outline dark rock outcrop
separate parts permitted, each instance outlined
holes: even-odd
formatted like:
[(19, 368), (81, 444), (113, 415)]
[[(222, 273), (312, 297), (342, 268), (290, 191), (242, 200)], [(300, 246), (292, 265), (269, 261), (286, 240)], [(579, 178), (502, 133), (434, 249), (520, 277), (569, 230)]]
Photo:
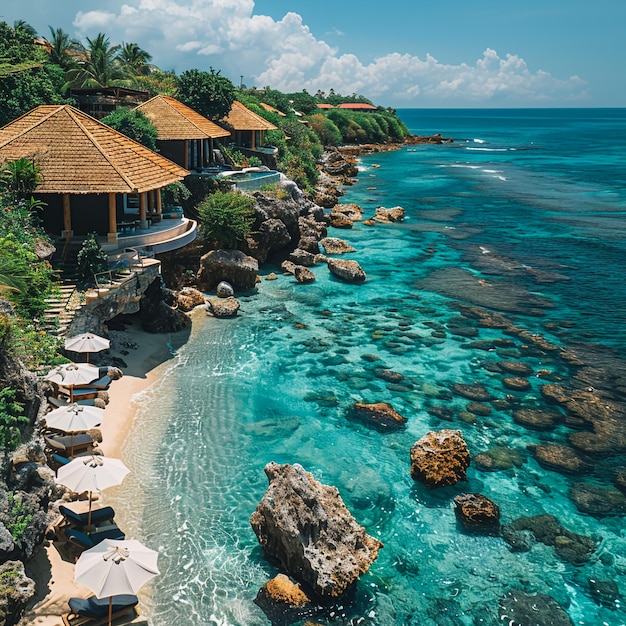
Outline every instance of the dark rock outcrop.
[(382, 402), (369, 404), (363, 403), (355, 403), (348, 413), (348, 417), (361, 422), (378, 430), (385, 431), (397, 430), (403, 428), (408, 420), (397, 412), (390, 403)]
[(523, 408), (515, 411), (512, 414), (514, 421), (528, 429), (540, 431), (545, 431), (553, 429), (562, 421), (562, 417), (559, 413), (552, 411), (547, 411), (540, 409)]
[(296, 265), (294, 269), (294, 275), (298, 283), (302, 284), (306, 284), (314, 282), (316, 278), (314, 273), (307, 267), (300, 265)]
[(6, 561), (0, 565), (0, 580), (2, 583), (0, 586), (0, 624), (16, 624), (19, 620), (28, 602), (35, 595), (35, 582), (26, 576), (23, 563), (19, 561)]
[(465, 441), (462, 436), (461, 431), (445, 429), (440, 431), (431, 431), (415, 443), (411, 449), (410, 455), (411, 461), (411, 475), (414, 480), (422, 482), (429, 488), (438, 488), (453, 485), (466, 478), (466, 471), (470, 464), (470, 455)]
[(251, 517), (250, 522), (260, 544), (269, 556), (278, 560), (289, 575), (312, 590), (319, 597), (336, 597), (346, 592), (371, 565), (377, 556), (382, 544), (368, 534), (354, 519), (343, 502), (336, 488), (319, 483), (299, 465), (281, 465), (271, 462), (264, 469), (270, 483), (267, 491)]
[(200, 258), (200, 267), (197, 277), (198, 288), (204, 291), (212, 291), (220, 281), (228, 281), (235, 289), (242, 290), (254, 289), (256, 282), (259, 264), (256, 259), (238, 250), (212, 250)]
[(366, 279), (366, 274), (359, 264), (359, 263), (353, 260), (328, 259), (328, 267), (331, 273), (345, 282), (352, 283), (363, 283)]
[(487, 402), (493, 399), (492, 394), (483, 386), (479, 384), (469, 384), (455, 383), (453, 386), (453, 392), (458, 395), (477, 402)]
[(316, 255), (304, 250), (297, 248), (289, 255), (288, 260), (292, 262), (297, 265), (300, 265), (306, 267), (313, 267), (316, 263)]
[(459, 495), (454, 498), (455, 512), (457, 518), (467, 530), (474, 532), (481, 532), (492, 533), (497, 532), (499, 527), (500, 513), (499, 507), (487, 497), (481, 494), (473, 493)]
[(139, 314), (143, 329), (152, 333), (167, 333), (176, 332), (185, 328), (189, 327), (191, 323), (190, 319), (183, 311), (173, 308), (166, 303), (166, 300), (174, 300), (165, 292), (170, 291), (163, 288), (160, 280), (154, 280), (145, 291), (140, 301)]
[(590, 483), (575, 483), (571, 486), (570, 493), (570, 497), (580, 512), (599, 518), (611, 516), (621, 516), (626, 515), (626, 497), (622, 492), (611, 487), (602, 487), (598, 485)]

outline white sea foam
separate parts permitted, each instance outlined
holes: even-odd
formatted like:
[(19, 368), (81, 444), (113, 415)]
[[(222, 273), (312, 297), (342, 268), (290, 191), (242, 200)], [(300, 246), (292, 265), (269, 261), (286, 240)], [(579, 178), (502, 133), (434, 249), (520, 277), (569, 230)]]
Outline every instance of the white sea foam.
[(476, 138), (475, 137), (472, 141), (475, 143), (483, 144), (486, 143), (485, 140), (480, 139)]

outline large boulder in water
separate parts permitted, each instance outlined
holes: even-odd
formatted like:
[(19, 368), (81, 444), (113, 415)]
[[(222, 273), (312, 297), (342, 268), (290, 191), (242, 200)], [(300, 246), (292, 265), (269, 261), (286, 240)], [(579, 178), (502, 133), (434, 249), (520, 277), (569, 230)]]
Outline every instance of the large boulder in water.
[(466, 479), (466, 471), (470, 464), (470, 456), (469, 451), (460, 431), (444, 429), (440, 431), (430, 431), (413, 445), (410, 452), (411, 464), (411, 475), (414, 480), (422, 482), (429, 488), (436, 488), (449, 486)]
[(328, 259), (328, 267), (331, 273), (345, 282), (352, 283), (363, 283), (366, 279), (366, 274), (357, 261), (352, 260)]
[(367, 534), (364, 528), (357, 523), (344, 504), (336, 488), (320, 483), (300, 465), (278, 464), (271, 462), (264, 469), (270, 483), (267, 491), (249, 520), (260, 544), (269, 556), (278, 560), (289, 575), (307, 586), (320, 597), (336, 597), (346, 592), (371, 565), (377, 556), (382, 543)]
[(229, 283), (237, 290), (247, 290), (255, 287), (259, 265), (256, 259), (238, 250), (230, 250), (222, 249), (208, 252), (200, 260), (200, 267), (197, 277), (197, 287), (203, 291), (212, 291), (222, 280)]

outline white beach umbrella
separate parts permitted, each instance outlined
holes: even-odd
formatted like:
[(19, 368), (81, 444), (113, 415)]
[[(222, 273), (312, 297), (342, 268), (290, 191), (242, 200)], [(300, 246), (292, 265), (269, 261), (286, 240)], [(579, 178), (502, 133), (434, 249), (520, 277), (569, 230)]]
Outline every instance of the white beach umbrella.
[(44, 377), (44, 379), (57, 384), (70, 388), (70, 398), (73, 402), (73, 388), (77, 385), (83, 385), (93, 381), (99, 378), (99, 368), (87, 363), (69, 363), (53, 367)]
[(82, 553), (75, 565), (75, 581), (80, 584), (92, 590), (97, 598), (109, 597), (109, 625), (111, 624), (112, 602), (112, 597), (117, 595), (130, 594), (136, 595), (139, 589), (152, 578), (160, 573), (157, 566), (158, 552), (144, 546), (141, 542), (134, 540), (117, 540), (106, 539)]
[(57, 408), (44, 415), (47, 427), (68, 432), (84, 431), (101, 424), (104, 418), (104, 409), (89, 405), (81, 405), (73, 403), (68, 405)]
[(73, 456), (73, 451), (74, 433), (78, 431), (84, 431), (101, 424), (104, 417), (104, 409), (88, 405), (80, 405), (73, 403), (68, 405), (57, 408), (45, 415), (46, 424), (50, 428), (56, 429), (71, 433), (71, 449), (70, 456)]
[(87, 353), (87, 361), (89, 361), (89, 353), (96, 353), (109, 348), (111, 344), (109, 340), (92, 333), (84, 333), (65, 339), (64, 344), (65, 351), (66, 350), (79, 353)]
[(79, 457), (60, 467), (57, 472), (57, 483), (63, 484), (77, 493), (89, 492), (89, 503), (88, 528), (91, 523), (91, 495), (93, 491), (101, 491), (109, 487), (120, 484), (130, 471), (122, 461), (118, 459), (96, 455)]

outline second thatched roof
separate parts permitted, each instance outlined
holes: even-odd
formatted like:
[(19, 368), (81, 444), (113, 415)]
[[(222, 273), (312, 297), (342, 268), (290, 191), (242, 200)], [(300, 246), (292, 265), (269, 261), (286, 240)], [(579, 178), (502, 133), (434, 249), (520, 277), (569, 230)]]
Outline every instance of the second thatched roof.
[(0, 163), (23, 158), (33, 159), (40, 169), (42, 181), (35, 191), (42, 193), (96, 194), (101, 193), (139, 193), (159, 188), (182, 179), (189, 174), (187, 170), (69, 105), (41, 105), (0, 129)]
[(278, 128), (246, 107), (238, 101), (234, 101), (228, 115), (221, 120), (224, 124), (232, 128), (237, 131), (276, 130)]
[(166, 95), (158, 95), (136, 107), (137, 110), (145, 114), (158, 131), (158, 140), (164, 140), (209, 139), (229, 136), (229, 132), (174, 98)]

